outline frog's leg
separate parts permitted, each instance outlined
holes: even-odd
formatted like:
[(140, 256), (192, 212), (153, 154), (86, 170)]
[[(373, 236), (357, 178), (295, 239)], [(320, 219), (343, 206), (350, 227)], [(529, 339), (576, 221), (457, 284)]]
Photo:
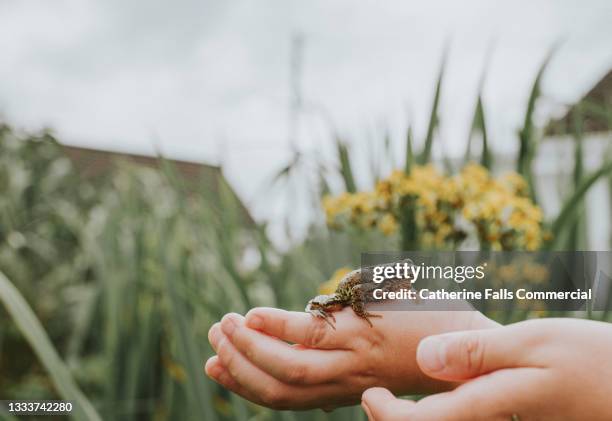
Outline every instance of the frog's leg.
[[(334, 323), (336, 322), (335, 317), (333, 314), (322, 309), (314, 309), (307, 307), (306, 310), (307, 312), (316, 317), (322, 319), (328, 324), (335, 330), (335, 326)], [(330, 318), (333, 322), (333, 323), (329, 320)]]
[[(317, 303), (316, 308), (313, 304), (314, 299), (309, 301), (305, 309), (305, 311), (316, 317), (321, 318), (333, 328), (335, 329), (334, 323), (336, 322), (335, 317), (332, 312), (326, 310), (322, 307), (326, 306), (328, 302), (333, 302), (333, 298), (331, 297), (321, 303)], [(329, 320), (330, 318), (333, 322), (333, 323)]]
[[(334, 324), (336, 321), (334, 316), (332, 313), (326, 312), (323, 310), (312, 310), (310, 313), (317, 317), (321, 318), (330, 326), (335, 330), (335, 324)], [(333, 323), (328, 319), (332, 319)]]
[(354, 312), (360, 317), (366, 320), (370, 327), (373, 327), (373, 325), (369, 318), (372, 317), (382, 317), (382, 315), (373, 314), (368, 312), (366, 308), (365, 301), (365, 295), (362, 289), (362, 285), (357, 285), (351, 290), (352, 297), (351, 302), (351, 306)]

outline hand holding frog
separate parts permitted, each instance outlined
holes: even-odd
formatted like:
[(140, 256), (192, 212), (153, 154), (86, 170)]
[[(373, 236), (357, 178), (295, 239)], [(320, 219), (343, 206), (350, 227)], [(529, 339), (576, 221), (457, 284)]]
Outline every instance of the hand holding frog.
[(217, 354), (206, 362), (206, 373), (220, 384), (251, 401), (277, 409), (333, 408), (358, 403), (363, 391), (373, 386), (382, 386), (398, 394), (433, 392), (447, 390), (455, 385), (449, 381), (431, 379), (423, 374), (416, 362), (416, 351), (419, 340), (430, 335), (458, 330), (483, 329), (499, 326), (476, 311), (443, 312), (423, 311), (395, 311), (379, 312), (384, 316), (370, 319), (374, 327), (370, 328), (366, 321), (356, 315), (349, 306), (335, 313), (335, 330), (323, 320), (306, 313), (267, 308), (252, 309), (245, 317), (235, 314), (227, 314), (221, 322), (213, 325), (209, 332), (209, 339)]

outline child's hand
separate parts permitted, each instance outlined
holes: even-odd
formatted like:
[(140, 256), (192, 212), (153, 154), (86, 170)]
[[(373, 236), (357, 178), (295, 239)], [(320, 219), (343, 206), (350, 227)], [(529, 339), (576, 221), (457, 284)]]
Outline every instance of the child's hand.
[(270, 308), (255, 308), (244, 317), (237, 314), (229, 314), (209, 330), (209, 339), (217, 354), (206, 362), (206, 373), (225, 387), (256, 403), (278, 409), (332, 408), (358, 403), (363, 391), (372, 386), (383, 386), (397, 393), (418, 393), (448, 390), (454, 383), (427, 378), (418, 368), (415, 356), (418, 343), (424, 336), (451, 331), (494, 327), (498, 325), (475, 311), (442, 312), (426, 311), (381, 311), (382, 318), (372, 318), (374, 327), (370, 328), (366, 321), (356, 316), (350, 308), (334, 313), (337, 321), (335, 330), (322, 320), (301, 312), (291, 312)]
[(612, 365), (610, 361), (612, 354), (612, 324), (572, 319), (538, 319), (489, 330), (450, 333), (425, 339), (419, 344), (417, 359), (420, 367), (429, 377), (449, 381), (468, 381), (451, 391), (427, 397), (417, 402), (397, 399), (387, 390), (380, 388), (370, 389), (364, 393), (362, 403), (371, 421), (414, 420), (472, 421), (485, 420), (612, 420)]

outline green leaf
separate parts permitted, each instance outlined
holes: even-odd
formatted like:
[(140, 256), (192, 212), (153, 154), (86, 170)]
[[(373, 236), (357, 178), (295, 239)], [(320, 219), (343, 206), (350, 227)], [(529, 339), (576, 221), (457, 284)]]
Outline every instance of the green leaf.
[[(202, 364), (201, 355), (193, 334), (194, 329), (187, 313), (186, 303), (181, 298), (177, 290), (176, 279), (182, 279), (172, 269), (168, 261), (167, 254), (162, 250), (160, 260), (165, 271), (166, 285), (166, 290), (169, 296), (170, 308), (173, 324), (173, 330), (176, 335), (179, 358), (183, 365), (187, 376), (188, 395), (191, 408), (198, 413), (200, 419), (213, 420), (217, 418), (213, 408), (211, 391), (202, 371)], [(168, 232), (172, 231), (171, 227), (164, 227), (162, 238), (167, 237)]]
[(427, 132), (424, 144), (424, 148), (419, 158), (419, 163), (423, 165), (430, 162), (435, 131), (438, 126), (439, 122), (438, 110), (441, 93), (441, 88), (443, 81), (444, 72), (447, 54), (447, 50), (445, 50), (441, 64), (436, 85), (436, 86)]
[(490, 170), (493, 166), (493, 156), (489, 148), (488, 135), (484, 110), (484, 108), (481, 95), (479, 94), (477, 101), (468, 143), (468, 148), (466, 152), (466, 162), (470, 160), (471, 154), (470, 150), (472, 137), (474, 133), (479, 132), (482, 137), (482, 147), (480, 163), (482, 166)]
[(493, 154), (492, 154), (489, 146), (488, 135), (486, 124), (484, 109), (481, 98), (479, 98), (479, 105), (482, 137), (482, 146), (481, 165), (490, 170), (493, 166)]
[(419, 234), (416, 222), (416, 206), (412, 198), (404, 198), (401, 209), (400, 221), (401, 229), (401, 251), (414, 251), (419, 250)]
[[(583, 153), (583, 126), (584, 116), (581, 103), (576, 105), (573, 115), (574, 137), (574, 161), (573, 180), (574, 190), (578, 189), (584, 176)], [(586, 222), (584, 208), (584, 200), (581, 199), (576, 205), (576, 211), (572, 213), (574, 216), (571, 221), (568, 236), (568, 240), (564, 249), (573, 250), (581, 250), (585, 248), (586, 242)]]
[(345, 184), (346, 191), (350, 193), (356, 193), (356, 185), (354, 180), (353, 173), (351, 167), (350, 159), (348, 151), (348, 147), (337, 137), (337, 151), (340, 164), (340, 172)]
[(569, 226), (569, 222), (571, 221), (578, 206), (588, 191), (599, 179), (612, 173), (612, 162), (608, 162), (584, 179), (569, 198), (565, 202), (559, 214), (551, 226), (551, 230), (553, 237), (547, 248), (551, 248), (556, 244), (556, 240), (560, 235), (563, 229)]
[(59, 395), (65, 400), (72, 401), (74, 405), (72, 417), (77, 420), (101, 420), (101, 418), (90, 402), (82, 392), (72, 377), (67, 367), (60, 358), (41, 324), (28, 304), (20, 293), (4, 274), (0, 272), (0, 299), (15, 323), (30, 345), (49, 374)]
[(413, 142), (412, 128), (410, 125), (407, 130), (406, 141), (406, 151), (405, 166), (404, 171), (406, 175), (410, 174), (412, 166), (414, 165)]
[(541, 95), (541, 85), (543, 76), (553, 55), (556, 50), (556, 46), (553, 46), (545, 58), (540, 67), (531, 89), (524, 118), (523, 126), (519, 132), (519, 138), (520, 144), (517, 165), (517, 172), (525, 178), (529, 186), (531, 198), (536, 202), (536, 196), (533, 173), (532, 172), (532, 163), (536, 153), (538, 140), (536, 136), (533, 116), (535, 112), (536, 104)]

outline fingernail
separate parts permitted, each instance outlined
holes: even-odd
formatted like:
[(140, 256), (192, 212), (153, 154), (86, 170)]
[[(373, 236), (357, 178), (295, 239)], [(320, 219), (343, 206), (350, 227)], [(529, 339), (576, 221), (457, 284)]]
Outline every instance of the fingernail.
[(225, 317), (222, 321), (221, 326), (221, 330), (230, 338), (235, 329), (236, 328), (235, 321), (227, 317)]
[(219, 323), (215, 323), (211, 328), (208, 333), (208, 338), (210, 343), (214, 349), (216, 349), (219, 338), (218, 330), (219, 328)]
[(257, 329), (262, 329), (264, 325), (264, 322), (262, 317), (258, 316), (254, 315), (256, 316), (250, 316), (248, 319), (247, 323), (250, 328)]
[(222, 317), (220, 324), (221, 324), (221, 330), (227, 337), (231, 337), (232, 334), (239, 325), (244, 323), (244, 318), (242, 315), (235, 313), (228, 313)]
[(371, 412), (369, 408), (365, 402), (365, 401), (362, 400), (361, 403), (361, 405), (368, 418), (369, 421), (373, 420), (373, 418), (371, 414)]
[(435, 337), (427, 337), (420, 342), (417, 351), (417, 359), (421, 367), (431, 372), (436, 372), (443, 369), (444, 365), (446, 350), (445, 342)]
[(212, 365), (207, 364), (206, 371), (207, 375), (212, 378), (218, 378), (222, 370), (221, 367), (217, 364), (210, 364)]

